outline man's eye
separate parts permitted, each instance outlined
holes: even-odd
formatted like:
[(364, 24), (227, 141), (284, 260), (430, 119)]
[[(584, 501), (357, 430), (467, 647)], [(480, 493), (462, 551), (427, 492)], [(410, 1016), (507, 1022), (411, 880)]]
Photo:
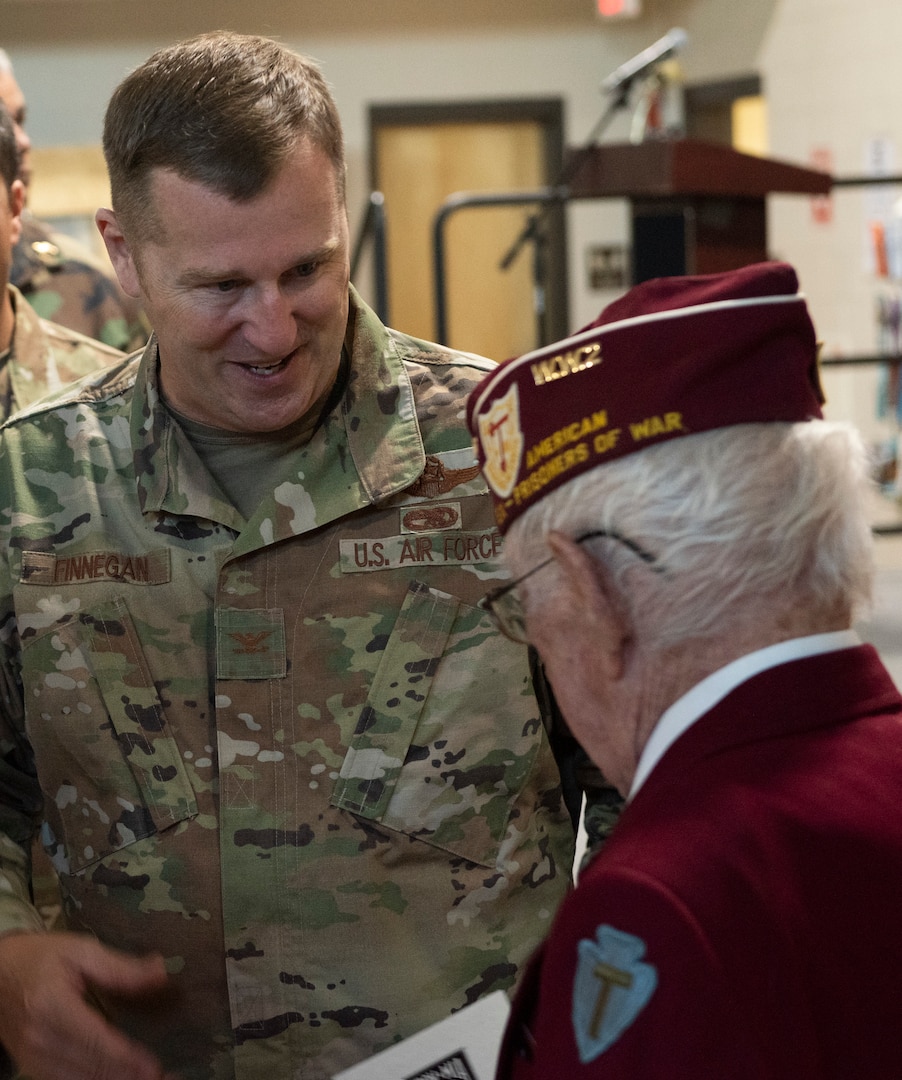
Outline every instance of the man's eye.
[(216, 287), (219, 292), (224, 293), (230, 292), (237, 286), (237, 282), (232, 279), (221, 281), (216, 283)]
[(295, 269), (297, 276), (302, 277), (308, 277), (315, 273), (318, 263), (316, 262), (308, 262), (310, 263), (299, 264)]

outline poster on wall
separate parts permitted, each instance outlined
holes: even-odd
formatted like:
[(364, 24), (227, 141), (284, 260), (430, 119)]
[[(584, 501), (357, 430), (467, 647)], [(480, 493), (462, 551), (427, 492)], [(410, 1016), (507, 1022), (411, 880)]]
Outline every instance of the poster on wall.
[[(897, 184), (885, 182), (864, 186), (862, 203), (865, 221), (865, 268), (867, 273), (878, 278), (891, 278), (902, 282), (902, 188)], [(879, 180), (897, 175), (897, 148), (894, 140), (886, 136), (876, 136), (868, 140), (865, 150), (864, 176)]]
[[(810, 201), (812, 218), (815, 224), (822, 225), (832, 224), (834, 217), (834, 205), (832, 193), (812, 196)], [(834, 153), (830, 146), (816, 146), (809, 152), (809, 164), (813, 168), (833, 176), (835, 169)]]
[[(863, 198), (865, 262), (866, 271), (875, 280), (875, 314), (877, 351), (879, 356), (902, 357), (902, 187), (892, 181), (865, 185)], [(885, 427), (886, 435), (872, 449), (874, 461), (874, 478), (884, 494), (902, 500), (902, 470), (900, 464), (902, 441), (902, 365), (897, 362), (880, 365), (875, 414)], [(865, 175), (871, 179), (897, 177), (897, 149), (895, 141), (883, 135), (867, 140), (865, 155)]]

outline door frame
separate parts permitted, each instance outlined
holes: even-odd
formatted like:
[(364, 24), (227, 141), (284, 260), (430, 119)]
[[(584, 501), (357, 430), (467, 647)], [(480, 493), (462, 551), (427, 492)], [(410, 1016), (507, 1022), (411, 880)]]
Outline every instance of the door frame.
[[(562, 98), (501, 99), (373, 104), (369, 105), (369, 174), (371, 190), (378, 191), (377, 134), (379, 129), (395, 126), (436, 125), (460, 123), (484, 123), (533, 122), (540, 126), (545, 185), (550, 188), (557, 186), (564, 169), (564, 107)], [(567, 268), (566, 217), (563, 204), (555, 201), (539, 209), (547, 229), (543, 263), (543, 282), (545, 302), (544, 328), (545, 344), (567, 336), (569, 324), (569, 293)], [(517, 258), (533, 257), (532, 241), (524, 245)], [(391, 227), (391, 207), (386, 206), (387, 229)], [(528, 224), (527, 213), (524, 209), (524, 231)]]

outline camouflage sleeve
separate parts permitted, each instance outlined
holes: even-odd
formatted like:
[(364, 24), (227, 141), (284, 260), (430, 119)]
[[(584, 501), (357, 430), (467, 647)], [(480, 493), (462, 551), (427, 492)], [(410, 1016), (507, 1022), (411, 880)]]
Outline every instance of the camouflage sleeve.
[[(41, 807), (41, 794), (36, 776), (32, 754), (24, 731), (24, 710), (15, 644), (17, 640), (11, 593), (8, 558), (8, 509), (0, 511), (0, 674), (0, 934), (13, 930), (39, 930), (43, 928), (41, 917), (31, 902), (31, 845), (37, 817)], [(4, 454), (0, 448), (0, 464)]]

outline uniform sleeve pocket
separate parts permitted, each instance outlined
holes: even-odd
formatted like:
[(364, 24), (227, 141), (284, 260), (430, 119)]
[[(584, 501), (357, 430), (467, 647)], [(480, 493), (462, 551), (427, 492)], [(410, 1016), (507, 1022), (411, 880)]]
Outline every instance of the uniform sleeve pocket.
[(94, 606), (89, 614), (79, 613), (31, 641), (23, 650), (23, 676), (26, 692), (35, 704), (28, 728), (48, 806), (46, 815), (56, 839), (64, 843), (68, 871), (72, 874), (139, 839), (167, 829), (199, 812), (178, 746), (167, 725), (164, 708), (148, 668), (133, 622), (123, 600), (116, 599)]
[(530, 772), (543, 736), (529, 677), (526, 650), (495, 633), (482, 611), (416, 581), (409, 588), (377, 670), (331, 799), (334, 805), (487, 866), (495, 865), (516, 797)]

